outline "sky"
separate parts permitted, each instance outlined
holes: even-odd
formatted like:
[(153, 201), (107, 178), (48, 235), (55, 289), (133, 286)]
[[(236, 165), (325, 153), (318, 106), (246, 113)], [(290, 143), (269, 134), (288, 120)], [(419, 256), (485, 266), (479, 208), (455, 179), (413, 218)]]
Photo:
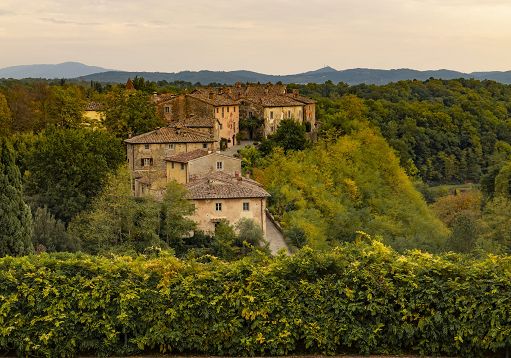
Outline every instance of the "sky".
[(185, 70), (234, 70), (245, 69), (271, 74), (289, 74), (312, 70), (328, 65), (337, 69), (358, 68), (412, 68), (421, 70), (446, 68), (466, 72), (496, 70), (511, 70), (511, 0), (215, 0), (23, 0), (0, 0), (0, 67), (26, 64), (74, 61), (118, 70), (175, 72)]

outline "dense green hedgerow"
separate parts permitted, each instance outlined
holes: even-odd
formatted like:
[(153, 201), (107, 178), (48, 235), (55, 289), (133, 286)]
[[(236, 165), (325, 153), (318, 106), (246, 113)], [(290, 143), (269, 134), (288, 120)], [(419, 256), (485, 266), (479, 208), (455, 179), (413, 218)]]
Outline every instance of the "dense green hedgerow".
[(112, 259), (81, 255), (59, 254), (0, 259), (0, 351), (9, 351), (22, 356), (73, 356), (79, 353), (107, 355), (159, 350), (163, 351), (237, 355), (352, 352), (379, 353), (415, 352), (419, 354), (477, 356), (511, 347), (511, 258), (491, 256), (479, 260), (452, 254), (440, 256), (415, 251), (402, 255), (376, 241), (369, 243), (359, 240), (326, 253), (305, 248), (292, 256), (249, 258), (230, 263), (204, 257), (203, 262), (181, 261), (170, 256), (151, 259), (120, 257)]

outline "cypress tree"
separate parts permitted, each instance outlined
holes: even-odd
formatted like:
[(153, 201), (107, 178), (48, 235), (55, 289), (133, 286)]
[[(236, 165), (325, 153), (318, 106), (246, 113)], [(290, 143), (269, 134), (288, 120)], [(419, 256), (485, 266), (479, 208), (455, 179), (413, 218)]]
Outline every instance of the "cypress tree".
[(11, 146), (5, 138), (0, 138), (0, 256), (13, 255), (25, 255), (33, 252), (33, 246), (31, 241), (32, 231), (32, 219), (29, 206), (23, 201), (21, 178), (19, 170), (15, 163), (14, 152)]

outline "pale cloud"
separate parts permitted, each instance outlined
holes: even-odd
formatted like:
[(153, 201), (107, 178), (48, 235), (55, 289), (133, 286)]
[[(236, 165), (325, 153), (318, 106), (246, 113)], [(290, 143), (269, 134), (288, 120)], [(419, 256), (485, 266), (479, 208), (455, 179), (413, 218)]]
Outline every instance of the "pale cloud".
[(18, 0), (2, 0), (0, 42), (2, 53), (0, 67), (28, 63), (54, 63), (73, 60), (106, 67), (131, 70), (168, 71), (211, 69), (217, 70), (247, 69), (271, 73), (285, 74), (313, 69), (327, 64), (339, 69), (356, 67), (393, 68), (409, 67), (421, 69), (448, 68), (465, 71), (482, 70), (511, 70), (511, 50), (509, 45), (511, 38), (511, 0), (311, 0), (307, 1), (285, 0), (105, 0), (25, 0), (20, 8)]

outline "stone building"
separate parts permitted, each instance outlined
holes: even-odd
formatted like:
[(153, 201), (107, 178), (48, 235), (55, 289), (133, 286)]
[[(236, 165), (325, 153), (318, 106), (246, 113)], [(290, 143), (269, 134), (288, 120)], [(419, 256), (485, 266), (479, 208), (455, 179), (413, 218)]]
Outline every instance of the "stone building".
[(241, 161), (240, 159), (225, 155), (218, 152), (208, 152), (200, 149), (190, 152), (176, 154), (166, 158), (166, 175), (167, 181), (174, 180), (182, 184), (184, 184), (197, 179), (204, 175), (220, 171), (232, 175), (239, 175), (241, 172)]
[(236, 144), (236, 136), (239, 131), (239, 107), (238, 103), (225, 93), (216, 89), (196, 89), (192, 93), (184, 95), (167, 96), (159, 95), (156, 100), (159, 112), (163, 114), (168, 123), (180, 122), (187, 126), (192, 118), (199, 118), (216, 119), (218, 126), (218, 139), (222, 148), (230, 147)]
[(196, 89), (192, 93), (183, 95), (158, 95), (155, 100), (158, 106), (159, 110), (169, 123), (180, 122), (186, 125), (192, 117), (207, 118), (216, 118), (218, 122), (218, 139), (223, 143), (222, 147), (229, 147), (236, 143), (236, 137), (239, 132), (240, 120), (259, 119), (262, 123), (262, 136), (267, 136), (274, 133), (283, 119), (292, 119), (305, 124), (307, 132), (315, 132), (317, 128), (315, 108), (316, 103), (313, 99), (300, 95), (298, 90), (288, 90), (286, 86), (281, 84), (244, 84), (238, 83), (233, 86), (218, 88), (211, 87)]
[(217, 171), (203, 176), (186, 184), (188, 192), (188, 197), (194, 204), (196, 209), (191, 218), (197, 223), (198, 228), (208, 233), (213, 233), (217, 224), (222, 220), (226, 220), (233, 225), (241, 219), (246, 218), (254, 220), (261, 228), (266, 235), (266, 223), (265, 219), (266, 201), (270, 195), (264, 190), (260, 184), (250, 179), (244, 178), (240, 175), (231, 175), (221, 171)]
[(127, 147), (127, 153), (128, 163), (134, 179), (134, 187), (135, 195), (139, 195), (153, 191), (159, 190), (166, 182), (166, 158), (175, 154), (190, 152), (199, 149), (207, 151), (214, 151), (216, 148), (216, 142), (212, 135), (196, 130), (177, 126), (160, 128), (125, 140)]

